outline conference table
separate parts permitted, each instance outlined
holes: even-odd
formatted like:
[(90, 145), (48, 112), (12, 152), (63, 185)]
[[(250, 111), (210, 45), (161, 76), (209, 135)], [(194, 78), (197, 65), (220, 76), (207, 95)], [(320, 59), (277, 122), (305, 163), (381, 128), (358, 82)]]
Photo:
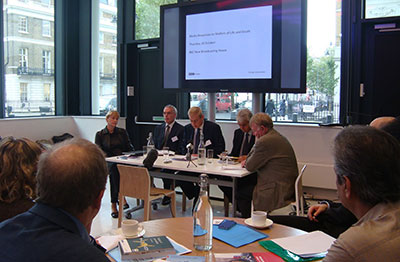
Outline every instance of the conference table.
[[(213, 246), (211, 251), (198, 251), (193, 248), (193, 217), (178, 217), (176, 218), (171, 218), (152, 220), (141, 223), (145, 230), (145, 237), (154, 236), (160, 236), (164, 235), (169, 237), (187, 248), (192, 250), (193, 252), (186, 254), (190, 256), (203, 256), (213, 258), (213, 254), (218, 253), (235, 253), (258, 252), (269, 252), (261, 246), (258, 241), (236, 248), (214, 238), (213, 239)], [(257, 229), (270, 237), (261, 240), (267, 240), (284, 237), (300, 235), (307, 233), (301, 230), (278, 224), (274, 224), (266, 229)], [(240, 224), (245, 225), (243, 218), (230, 218), (228, 219), (233, 220)], [(216, 219), (225, 219), (221, 218), (216, 217)], [(214, 259), (210, 259), (211, 262)]]
[[(193, 163), (189, 163), (188, 161), (184, 160), (184, 156), (180, 155), (170, 156), (172, 161), (168, 163), (164, 163), (163, 157), (158, 157), (154, 163), (153, 167), (159, 169), (165, 169), (177, 171), (183, 171), (180, 173), (172, 173), (157, 171), (150, 171), (149, 174), (153, 177), (193, 182), (199, 182), (199, 177), (188, 173), (195, 173), (200, 174), (204, 173), (209, 175), (209, 184), (224, 186), (232, 188), (232, 196), (233, 216), (235, 216), (237, 208), (235, 196), (237, 184), (237, 179), (244, 177), (250, 174), (250, 172), (240, 166), (240, 163), (236, 164), (223, 164), (217, 159), (212, 159), (211, 162), (204, 165), (198, 165), (198, 160), (193, 160)], [(106, 162), (138, 166), (143, 166), (144, 156), (132, 156), (122, 155), (121, 156), (107, 157)], [(229, 214), (225, 214), (227, 217)], [(232, 179), (225, 179), (230, 178)]]

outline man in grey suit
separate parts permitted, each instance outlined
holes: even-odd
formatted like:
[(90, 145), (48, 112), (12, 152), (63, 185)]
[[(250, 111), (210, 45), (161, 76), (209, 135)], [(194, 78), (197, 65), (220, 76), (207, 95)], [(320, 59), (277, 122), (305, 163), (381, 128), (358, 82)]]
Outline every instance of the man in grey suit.
[(295, 181), (298, 175), (298, 171), (296, 157), (293, 148), (288, 140), (273, 128), (273, 122), (269, 115), (265, 113), (257, 113), (250, 119), (250, 126), (255, 137), (256, 141), (252, 149), (249, 153), (246, 160), (241, 163), (249, 172), (257, 172), (257, 183), (253, 192), (253, 198), (254, 210), (272, 211), (287, 205), (295, 200), (295, 192), (294, 187)]

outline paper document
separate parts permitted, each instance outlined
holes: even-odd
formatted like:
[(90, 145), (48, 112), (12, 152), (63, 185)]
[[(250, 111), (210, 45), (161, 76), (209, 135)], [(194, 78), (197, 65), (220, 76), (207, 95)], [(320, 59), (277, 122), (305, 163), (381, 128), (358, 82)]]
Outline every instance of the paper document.
[(244, 170), (244, 168), (243, 168), (239, 165), (230, 165), (226, 166), (222, 166), (222, 169), (227, 170)]
[(305, 256), (305, 257), (325, 252), (329, 249), (333, 242), (336, 239), (326, 234), (321, 231), (314, 231), (309, 233), (297, 236), (274, 239), (271, 240), (283, 248), (287, 250), (300, 256)]

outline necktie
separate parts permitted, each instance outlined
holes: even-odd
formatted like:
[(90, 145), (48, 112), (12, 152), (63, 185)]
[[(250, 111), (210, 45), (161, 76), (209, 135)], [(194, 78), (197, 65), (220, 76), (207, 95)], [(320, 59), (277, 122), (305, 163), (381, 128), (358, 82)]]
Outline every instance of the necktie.
[(196, 128), (198, 129), (195, 129), (194, 142), (194, 152), (192, 153), (197, 154), (198, 152), (198, 148), (200, 140), (200, 128)]
[(248, 137), (249, 139), (249, 135), (250, 134), (246, 133), (244, 139), (243, 144), (242, 142), (242, 147), (240, 153), (240, 155), (247, 155), (249, 152), (250, 151)]
[(169, 134), (170, 134), (170, 127), (171, 126), (167, 125), (164, 136), (163, 145), (163, 147), (165, 147), (167, 143)]

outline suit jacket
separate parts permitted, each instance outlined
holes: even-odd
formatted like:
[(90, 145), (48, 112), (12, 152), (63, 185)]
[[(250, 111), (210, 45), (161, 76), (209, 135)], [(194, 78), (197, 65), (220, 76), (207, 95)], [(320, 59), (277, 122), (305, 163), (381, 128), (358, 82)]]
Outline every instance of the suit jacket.
[(90, 242), (90, 238), (86, 231), (86, 235), (82, 235), (75, 221), (68, 215), (59, 209), (42, 204), (36, 204), (30, 210), (15, 217), (0, 223), (0, 244), (2, 248), (0, 250), (0, 256), (2, 261), (9, 261), (18, 262), (33, 261), (37, 262), (46, 261), (100, 261), (109, 262), (105, 254), (92, 244)]
[(109, 157), (120, 155), (124, 152), (132, 151), (134, 149), (130, 141), (126, 130), (121, 128), (115, 127), (114, 131), (111, 135), (106, 126), (105, 128), (101, 130), (96, 133), (95, 142), (106, 154), (108, 158)]
[(296, 157), (292, 147), (288, 140), (277, 131), (272, 128), (265, 135), (258, 139), (246, 159), (246, 169), (252, 172), (258, 172), (256, 187), (253, 192), (253, 201), (255, 210), (271, 211), (287, 205), (295, 199), (295, 191), (294, 187), (295, 181), (298, 175), (298, 171)]
[[(204, 143), (207, 144), (207, 140), (208, 141), (212, 144), (207, 145), (205, 149), (213, 149), (214, 151), (214, 156), (215, 158), (219, 154), (225, 150), (225, 143), (220, 126), (218, 124), (205, 120), (204, 121), (203, 129), (204, 139)], [(184, 127), (184, 137), (182, 145), (182, 153), (185, 154), (186, 152), (186, 146), (191, 140), (193, 143), (194, 132), (195, 130), (190, 123)]]
[[(182, 154), (180, 151), (182, 147), (181, 148), (181, 143), (183, 143), (183, 139), (184, 127), (180, 124), (176, 122), (175, 122), (171, 130), (167, 140), (166, 146), (171, 150), (178, 154)], [(157, 126), (154, 130), (154, 138), (155, 148), (161, 150), (163, 146), (163, 144), (165, 133), (166, 124), (165, 122)]]
[[(243, 139), (245, 133), (239, 128), (240, 129), (236, 129), (234, 133), (233, 143), (233, 147), (231, 152), (230, 155), (231, 156), (239, 157), (240, 155), (240, 150), (242, 145)], [(252, 148), (255, 142), (255, 137), (253, 134), (250, 139), (249, 146), (251, 148)]]

